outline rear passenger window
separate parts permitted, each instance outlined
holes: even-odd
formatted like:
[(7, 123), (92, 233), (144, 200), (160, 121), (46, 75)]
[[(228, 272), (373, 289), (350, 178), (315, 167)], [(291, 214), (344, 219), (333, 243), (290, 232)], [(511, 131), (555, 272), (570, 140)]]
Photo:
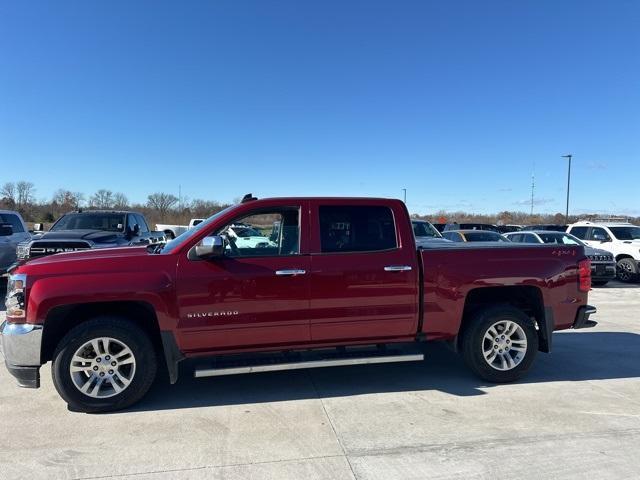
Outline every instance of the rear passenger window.
[(10, 224), (14, 233), (21, 233), (25, 231), (17, 215), (13, 214), (3, 213), (5, 214), (0, 214), (0, 224)]
[(341, 252), (356, 252), (389, 250), (397, 247), (395, 226), (392, 212), (388, 207), (366, 206), (319, 206), (319, 212), (321, 243), (321, 249), (322, 253)]
[(570, 230), (571, 234), (580, 239), (584, 240), (586, 239), (588, 227), (575, 227)]

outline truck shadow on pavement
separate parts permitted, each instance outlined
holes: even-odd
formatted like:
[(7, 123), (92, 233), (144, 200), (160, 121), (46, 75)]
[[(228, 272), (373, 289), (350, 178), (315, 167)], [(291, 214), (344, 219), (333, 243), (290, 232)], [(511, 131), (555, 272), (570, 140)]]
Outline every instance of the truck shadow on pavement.
[[(483, 382), (468, 371), (461, 358), (443, 344), (435, 343), (425, 345), (425, 361), (409, 363), (370, 365), (250, 374), (199, 379), (194, 379), (189, 368), (182, 369), (180, 381), (173, 386), (164, 380), (158, 380), (144, 400), (128, 411), (148, 411), (298, 400), (350, 396), (379, 393), (436, 390), (456, 396), (473, 396), (487, 394), (487, 389), (502, 388), (498, 385)], [(626, 332), (570, 331), (554, 335), (554, 352), (550, 354), (539, 354), (531, 370), (518, 384), (524, 384), (569, 381), (578, 381), (640, 377), (640, 335)]]

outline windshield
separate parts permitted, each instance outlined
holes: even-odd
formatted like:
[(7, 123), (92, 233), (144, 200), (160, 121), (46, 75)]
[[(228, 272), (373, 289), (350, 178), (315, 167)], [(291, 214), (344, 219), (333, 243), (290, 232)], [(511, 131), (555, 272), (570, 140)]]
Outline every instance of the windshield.
[(614, 236), (619, 240), (636, 240), (640, 239), (640, 227), (636, 226), (631, 226), (627, 227), (609, 227)]
[(116, 213), (75, 213), (65, 215), (61, 218), (52, 226), (51, 231), (72, 230), (97, 230), (115, 232), (123, 232), (125, 223), (125, 215)]
[(468, 242), (504, 242), (508, 241), (502, 236), (494, 232), (478, 230), (478, 231), (469, 232), (465, 232), (464, 234)]
[(162, 250), (162, 253), (171, 253), (176, 250), (179, 246), (193, 237), (199, 234), (199, 232), (206, 228), (220, 216), (227, 211), (236, 206), (230, 206), (211, 216), (183, 234), (168, 242), (166, 244)]
[(412, 222), (413, 229), (415, 237), (421, 237), (440, 238), (442, 237), (440, 233), (428, 222)]
[(551, 244), (574, 245), (584, 245), (581, 241), (572, 235), (568, 234), (558, 233), (538, 233), (539, 236), (545, 244)]

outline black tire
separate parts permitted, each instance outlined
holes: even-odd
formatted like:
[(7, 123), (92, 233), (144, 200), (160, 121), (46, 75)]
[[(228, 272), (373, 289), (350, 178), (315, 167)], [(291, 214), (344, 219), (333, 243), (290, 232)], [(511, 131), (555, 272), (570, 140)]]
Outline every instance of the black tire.
[(617, 277), (621, 282), (629, 283), (637, 281), (638, 277), (638, 266), (635, 260), (629, 257), (620, 259), (617, 263)]
[[(52, 376), (54, 385), (59, 394), (67, 403), (70, 409), (87, 413), (107, 412), (126, 408), (137, 402), (145, 395), (152, 384), (156, 375), (157, 365), (156, 353), (147, 334), (133, 323), (121, 317), (107, 316), (101, 316), (82, 323), (69, 331), (59, 343), (54, 353), (52, 365)], [(101, 337), (108, 337), (124, 344), (132, 351), (135, 362), (135, 369), (129, 383), (121, 392), (106, 398), (95, 398), (81, 392), (74, 383), (70, 369), (72, 358), (78, 349), (88, 341)]]
[(601, 287), (605, 286), (608, 282), (608, 280), (603, 280), (605, 281), (592, 281), (591, 283), (593, 287)]
[[(538, 335), (532, 320), (519, 309), (509, 306), (496, 306), (487, 308), (476, 313), (469, 321), (463, 333), (461, 350), (465, 363), (479, 377), (490, 382), (499, 383), (512, 382), (522, 377), (529, 369), (538, 351)], [(516, 366), (508, 370), (500, 370), (491, 366), (483, 354), (485, 343), (485, 335), (492, 326), (501, 321), (508, 321), (513, 322), (521, 328), (526, 339), (526, 350), (523, 357)], [(509, 355), (513, 355), (513, 351)]]
[(175, 234), (174, 236), (173, 232), (168, 230), (164, 232), (167, 239), (169, 240), (173, 240), (175, 238)]

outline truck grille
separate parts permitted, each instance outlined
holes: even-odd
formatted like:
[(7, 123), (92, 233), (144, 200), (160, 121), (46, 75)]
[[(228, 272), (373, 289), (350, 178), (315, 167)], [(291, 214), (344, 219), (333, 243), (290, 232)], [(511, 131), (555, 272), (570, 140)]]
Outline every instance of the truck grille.
[(34, 241), (29, 250), (29, 257), (31, 258), (64, 252), (68, 252), (91, 249), (91, 247), (89, 243), (85, 241), (64, 241), (60, 242), (50, 241)]
[(589, 258), (592, 262), (609, 262), (613, 261), (613, 256), (609, 255), (590, 255)]

